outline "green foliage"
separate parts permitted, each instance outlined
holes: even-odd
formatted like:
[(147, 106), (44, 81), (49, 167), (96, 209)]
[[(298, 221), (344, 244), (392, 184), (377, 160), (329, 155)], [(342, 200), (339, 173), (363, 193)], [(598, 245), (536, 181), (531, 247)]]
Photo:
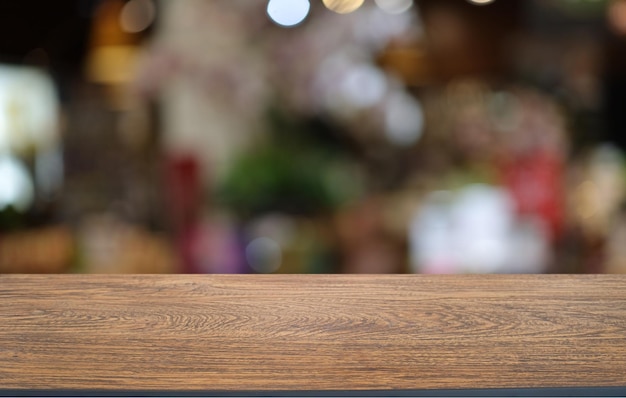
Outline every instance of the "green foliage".
[(349, 149), (329, 133), (329, 129), (323, 123), (289, 119), (275, 112), (270, 114), (269, 123), (272, 128), (267, 142), (236, 159), (232, 168), (219, 185), (218, 194), (218, 202), (245, 218), (268, 212), (276, 211), (304, 215), (312, 215), (326, 212), (359, 194), (360, 189), (359, 184), (358, 170), (349, 155)]
[(13, 206), (9, 206), (0, 211), (0, 232), (4, 232), (4, 233), (16, 231), (22, 229), (26, 226), (26, 215), (16, 210)]

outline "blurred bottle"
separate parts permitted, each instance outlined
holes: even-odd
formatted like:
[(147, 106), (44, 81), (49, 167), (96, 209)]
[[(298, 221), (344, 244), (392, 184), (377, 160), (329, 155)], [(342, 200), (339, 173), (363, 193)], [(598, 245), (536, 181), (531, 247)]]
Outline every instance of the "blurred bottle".
[(182, 264), (182, 272), (189, 273), (201, 273), (199, 267), (194, 258), (194, 248), (200, 238), (199, 233), (200, 214), (202, 205), (201, 184), (199, 164), (195, 157), (191, 155), (171, 155), (166, 164), (165, 179), (168, 204), (169, 215)]

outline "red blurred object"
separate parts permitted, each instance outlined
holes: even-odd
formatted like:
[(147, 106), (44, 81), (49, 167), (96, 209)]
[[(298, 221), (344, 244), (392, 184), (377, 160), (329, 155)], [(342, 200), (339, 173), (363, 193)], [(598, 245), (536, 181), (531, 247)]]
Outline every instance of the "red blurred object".
[(196, 267), (193, 254), (193, 249), (197, 234), (202, 197), (201, 192), (200, 166), (198, 161), (193, 155), (173, 155), (166, 162), (166, 190), (168, 198), (170, 218), (172, 222), (182, 262), (183, 272), (190, 273), (197, 273), (201, 271)]
[(552, 151), (539, 149), (515, 155), (505, 162), (502, 168), (503, 183), (510, 191), (516, 203), (518, 214), (524, 216), (536, 216), (545, 222), (553, 239), (557, 239), (562, 233), (564, 213), (563, 207), (564, 203), (563, 178), (563, 171), (564, 165), (560, 155)]

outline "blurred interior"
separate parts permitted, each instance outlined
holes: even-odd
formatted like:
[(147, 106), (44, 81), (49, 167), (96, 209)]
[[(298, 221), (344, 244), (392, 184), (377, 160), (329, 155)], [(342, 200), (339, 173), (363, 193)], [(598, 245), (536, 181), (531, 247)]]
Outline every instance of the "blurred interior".
[(626, 273), (626, 0), (1, 0), (0, 5), (0, 273)]

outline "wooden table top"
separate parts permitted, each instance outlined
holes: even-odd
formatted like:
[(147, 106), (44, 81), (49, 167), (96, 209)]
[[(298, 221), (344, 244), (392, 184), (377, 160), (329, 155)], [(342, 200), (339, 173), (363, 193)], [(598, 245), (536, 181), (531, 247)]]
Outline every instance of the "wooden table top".
[(173, 276), (16, 276), (0, 275), (0, 389), (250, 390), (411, 389), (608, 386), (626, 385), (626, 277), (612, 276), (305, 276), (301, 275)]

